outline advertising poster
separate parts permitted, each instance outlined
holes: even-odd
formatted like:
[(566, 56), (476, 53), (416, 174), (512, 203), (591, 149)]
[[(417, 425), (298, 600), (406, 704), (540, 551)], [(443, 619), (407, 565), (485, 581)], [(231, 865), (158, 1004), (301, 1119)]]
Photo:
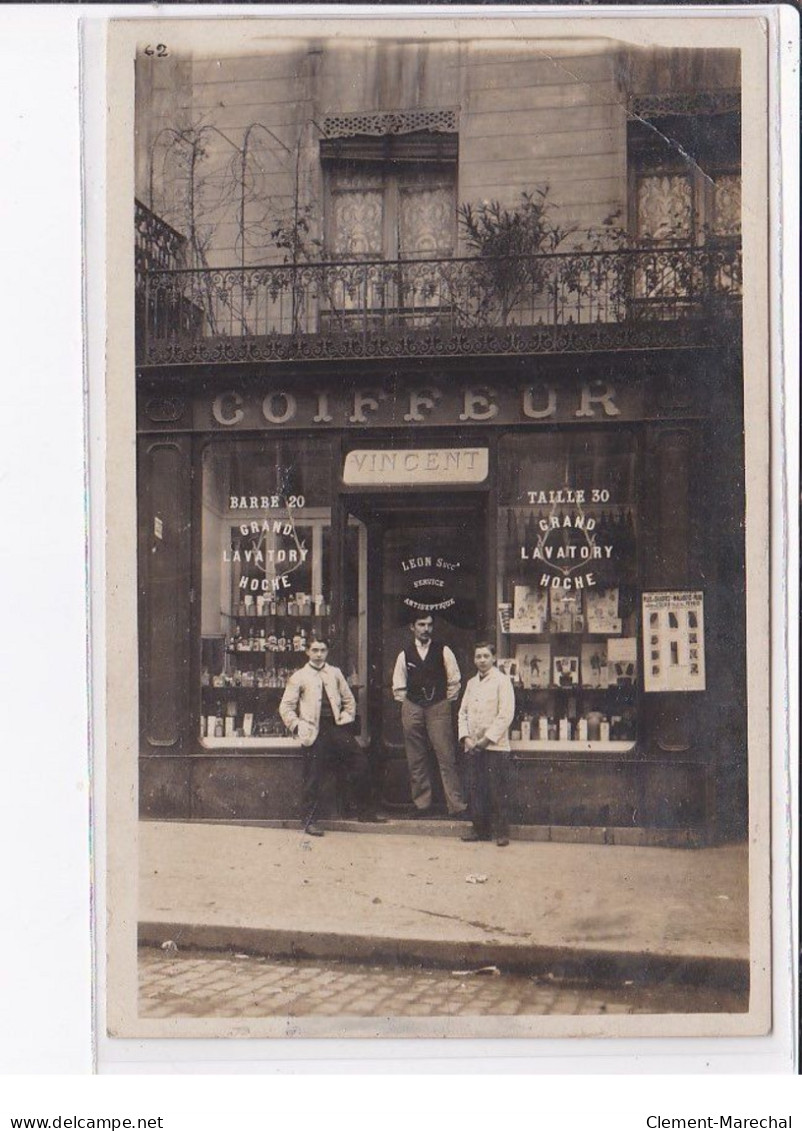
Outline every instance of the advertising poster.
[(644, 688), (646, 692), (692, 692), (705, 690), (704, 594), (700, 592), (656, 592), (643, 594)]

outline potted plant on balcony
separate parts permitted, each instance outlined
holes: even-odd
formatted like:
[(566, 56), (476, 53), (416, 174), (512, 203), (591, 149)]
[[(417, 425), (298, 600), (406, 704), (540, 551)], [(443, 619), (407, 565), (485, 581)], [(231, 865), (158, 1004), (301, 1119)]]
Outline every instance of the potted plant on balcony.
[(509, 208), (497, 200), (484, 200), (477, 204), (465, 203), (458, 206), (457, 215), (462, 241), (477, 257), (469, 267), (468, 305), (463, 304), (463, 312), (469, 322), (475, 325), (510, 325), (517, 310), (530, 322), (542, 302), (544, 314), (549, 308), (554, 289), (554, 263), (550, 259), (576, 230), (574, 226), (564, 226), (555, 221), (553, 214), (557, 207), (551, 199), (547, 185), (528, 191), (522, 191), (518, 205)]

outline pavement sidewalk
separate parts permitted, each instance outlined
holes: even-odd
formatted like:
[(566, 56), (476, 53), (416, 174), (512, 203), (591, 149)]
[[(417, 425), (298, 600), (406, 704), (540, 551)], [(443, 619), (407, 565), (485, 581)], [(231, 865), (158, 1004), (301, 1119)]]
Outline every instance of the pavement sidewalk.
[(360, 826), (313, 839), (291, 829), (195, 823), (140, 822), (139, 942), (160, 945), (170, 938), (181, 947), (229, 948), (277, 957), (345, 958), (363, 961), (420, 962), (465, 969), (493, 963), (504, 969), (549, 970), (597, 977), (682, 978), (745, 984), (748, 978), (747, 851), (745, 845), (697, 849), (517, 841), (502, 849), (490, 843), (462, 844), (457, 824), (451, 836)]

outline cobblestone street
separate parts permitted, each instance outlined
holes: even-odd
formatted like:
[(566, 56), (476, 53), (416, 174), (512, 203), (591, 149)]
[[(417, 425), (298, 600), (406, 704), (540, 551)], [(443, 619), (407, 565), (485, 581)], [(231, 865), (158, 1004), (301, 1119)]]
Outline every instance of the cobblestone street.
[(170, 955), (153, 948), (141, 948), (139, 957), (140, 1016), (148, 1018), (202, 1017), (350, 1016), (371, 1017), (403, 1016), (588, 1015), (739, 1012), (747, 1008), (747, 996), (728, 990), (681, 985), (637, 986), (633, 984), (599, 986), (557, 979), (549, 975), (528, 976), (518, 973), (458, 975), (447, 970), (357, 965), (315, 961), (278, 961), (255, 957), (195, 951)]

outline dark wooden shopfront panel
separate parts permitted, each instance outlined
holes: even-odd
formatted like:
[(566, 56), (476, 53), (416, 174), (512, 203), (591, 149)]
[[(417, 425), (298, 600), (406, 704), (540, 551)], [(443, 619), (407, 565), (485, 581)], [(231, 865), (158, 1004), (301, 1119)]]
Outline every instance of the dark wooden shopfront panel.
[(140, 553), (139, 568), (141, 732), (144, 749), (181, 754), (190, 718), (189, 693), (189, 630), (191, 538), (191, 485), (189, 437), (161, 438), (143, 442), (139, 465), (140, 501)]

